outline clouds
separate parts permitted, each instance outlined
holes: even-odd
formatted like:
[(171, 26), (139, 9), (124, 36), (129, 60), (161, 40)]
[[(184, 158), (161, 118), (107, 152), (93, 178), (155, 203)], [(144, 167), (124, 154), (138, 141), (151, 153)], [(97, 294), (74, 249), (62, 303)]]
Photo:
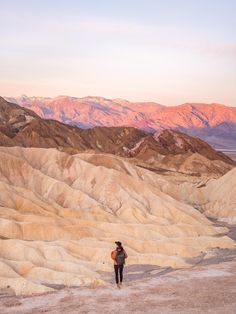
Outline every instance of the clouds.
[(209, 19), (200, 20), (198, 16), (191, 13), (191, 5), (188, 6), (188, 12), (182, 12), (178, 6), (171, 8), (159, 6), (161, 2), (149, 1), (150, 8), (142, 7), (140, 1), (135, 8), (131, 6), (132, 2), (127, 0), (124, 15), (121, 11), (115, 12), (116, 5), (112, 10), (110, 5), (100, 7), (95, 5), (93, 9), (79, 1), (70, 1), (67, 7), (61, 3), (57, 6), (53, 7), (43, 1), (43, 7), (21, 6), (9, 8), (5, 5), (0, 13), (0, 34), (1, 38), (0, 61), (1, 80), (12, 81), (12, 93), (9, 95), (10, 83), (4, 85), (9, 96), (21, 93), (33, 94), (40, 91), (41, 95), (71, 94), (77, 96), (98, 94), (110, 97), (121, 97), (133, 99), (150, 99), (166, 103), (173, 103), (175, 97), (177, 103), (181, 98), (184, 103), (191, 93), (193, 98), (197, 97), (204, 102), (204, 97), (216, 101), (224, 99), (226, 103), (234, 101), (234, 89), (236, 78), (236, 31), (228, 27), (232, 25), (223, 21), (216, 22), (209, 14), (205, 5), (203, 15)]

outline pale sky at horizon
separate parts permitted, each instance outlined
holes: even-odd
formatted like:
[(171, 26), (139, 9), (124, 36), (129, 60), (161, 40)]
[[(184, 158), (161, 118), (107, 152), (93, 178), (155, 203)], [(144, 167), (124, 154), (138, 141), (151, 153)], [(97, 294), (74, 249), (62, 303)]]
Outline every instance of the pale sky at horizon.
[(67, 95), (79, 97), (90, 96), (102, 96), (108, 98), (122, 98), (134, 101), (153, 101), (166, 105), (176, 105), (187, 102), (216, 102), (236, 107), (236, 0), (141, 0), (114, 0), (61, 1), (57, 0), (25, 1), (0, 0), (0, 95), (9, 97), (24, 94), (31, 96), (50, 96)]

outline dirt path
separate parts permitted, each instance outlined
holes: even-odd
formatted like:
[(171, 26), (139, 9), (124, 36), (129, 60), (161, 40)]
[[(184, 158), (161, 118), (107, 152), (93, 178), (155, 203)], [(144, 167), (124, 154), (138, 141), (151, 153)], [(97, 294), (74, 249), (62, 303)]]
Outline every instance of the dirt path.
[[(153, 276), (128, 282), (129, 274), (126, 274), (126, 285), (120, 290), (113, 285), (109, 284), (105, 287), (85, 288), (68, 288), (59, 290), (54, 293), (39, 296), (25, 297), (19, 297), (11, 296), (5, 290), (5, 295), (0, 295), (0, 313), (22, 314), (39, 313), (110, 313), (118, 310), (124, 313), (197, 313), (235, 313), (236, 305), (236, 256), (233, 261), (225, 262), (215, 265), (198, 266), (193, 269), (178, 270), (160, 274), (160, 270), (156, 270), (157, 274), (153, 272)], [(141, 272), (141, 268), (135, 272)]]
[[(64, 288), (57, 286), (58, 290), (53, 293), (43, 295), (26, 297), (16, 297), (10, 289), (0, 290), (0, 314), (9, 314), (64, 313), (110, 313), (118, 311), (124, 313), (180, 313), (186, 314), (199, 313), (230, 314), (236, 313), (236, 250), (212, 250), (192, 262), (192, 268), (175, 270), (168, 268), (164, 269), (156, 266), (148, 265), (136, 265), (125, 267), (125, 286), (121, 289), (117, 289), (114, 284), (113, 274), (103, 272), (102, 277), (108, 284), (104, 287), (86, 287)], [(232, 226), (228, 235), (235, 239), (236, 237), (236, 226)]]

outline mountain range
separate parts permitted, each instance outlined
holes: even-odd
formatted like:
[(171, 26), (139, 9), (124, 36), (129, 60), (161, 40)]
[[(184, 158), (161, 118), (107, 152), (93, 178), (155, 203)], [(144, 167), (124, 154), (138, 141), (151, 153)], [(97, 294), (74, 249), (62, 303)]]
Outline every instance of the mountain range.
[(54, 98), (38, 97), (28, 97), (24, 95), (16, 98), (11, 97), (6, 99), (11, 102), (16, 103), (35, 112), (41, 117), (47, 119), (54, 119), (67, 124), (74, 125), (83, 128), (89, 128), (97, 126), (105, 126), (109, 127), (124, 126), (133, 127), (144, 130), (149, 132), (153, 132), (165, 129), (174, 129), (202, 139), (218, 149), (236, 149), (236, 107), (225, 106), (220, 104), (187, 103), (177, 106), (166, 106), (152, 102), (131, 102), (121, 99), (109, 99), (101, 97), (88, 97), (80, 98), (65, 96), (59, 96)]
[(152, 134), (132, 127), (96, 127), (89, 129), (83, 129), (76, 126), (72, 126), (52, 119), (44, 119), (39, 116), (33, 111), (12, 103), (7, 102), (4, 98), (0, 98), (0, 146), (13, 146), (55, 148), (71, 154), (77, 154), (81, 152), (93, 151), (92, 152), (113, 154), (128, 158), (140, 166), (156, 171), (177, 171), (183, 173), (202, 174), (206, 173), (215, 175), (224, 174), (235, 166), (235, 162), (227, 156), (220, 152), (215, 151), (210, 145), (203, 141), (180, 132), (172, 130), (166, 130), (158, 131)]

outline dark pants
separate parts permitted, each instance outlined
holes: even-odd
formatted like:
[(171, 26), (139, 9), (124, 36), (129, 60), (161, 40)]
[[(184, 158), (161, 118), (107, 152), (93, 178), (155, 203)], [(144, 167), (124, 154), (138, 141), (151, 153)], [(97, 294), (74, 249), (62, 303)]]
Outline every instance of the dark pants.
[(119, 282), (119, 276), (120, 278), (120, 282), (121, 284), (123, 280), (123, 271), (124, 265), (114, 265), (115, 275), (116, 284), (118, 284)]

